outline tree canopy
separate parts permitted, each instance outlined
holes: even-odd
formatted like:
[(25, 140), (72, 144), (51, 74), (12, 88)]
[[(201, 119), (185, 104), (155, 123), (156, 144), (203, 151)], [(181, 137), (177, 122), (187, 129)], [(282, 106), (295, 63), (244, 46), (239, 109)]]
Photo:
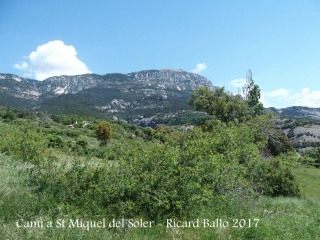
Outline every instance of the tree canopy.
[(101, 145), (106, 145), (107, 141), (110, 139), (111, 139), (113, 131), (112, 125), (109, 122), (105, 121), (101, 121), (98, 125), (96, 131), (96, 137), (101, 143)]
[(259, 87), (254, 81), (252, 72), (249, 68), (246, 79), (246, 83), (243, 88), (243, 92), (246, 103), (247, 102), (250, 112), (253, 116), (260, 115), (262, 114), (263, 110), (263, 104), (259, 101), (261, 97), (261, 92)]
[(253, 79), (251, 70), (248, 70), (247, 81), (243, 89), (243, 96), (239, 94), (233, 94), (225, 90), (224, 87), (212, 90), (207, 87), (201, 87), (195, 90), (192, 95), (191, 99), (188, 104), (192, 105), (196, 110), (204, 111), (210, 115), (223, 122), (243, 122), (249, 119), (254, 116), (261, 115), (263, 112), (263, 105), (259, 101), (261, 95), (259, 86), (255, 84)]
[(210, 115), (214, 117), (223, 122), (237, 121), (241, 122), (245, 121), (248, 116), (248, 108), (246, 103), (240, 95), (233, 95), (230, 93), (226, 92), (224, 88), (217, 88), (213, 91), (206, 87), (201, 87), (193, 92), (191, 99), (189, 103), (194, 106), (196, 110), (201, 110), (206, 112)]

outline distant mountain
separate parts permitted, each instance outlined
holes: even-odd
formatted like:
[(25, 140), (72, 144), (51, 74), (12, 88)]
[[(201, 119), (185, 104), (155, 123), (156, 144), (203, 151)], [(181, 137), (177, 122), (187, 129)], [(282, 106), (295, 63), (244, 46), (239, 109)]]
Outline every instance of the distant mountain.
[(279, 128), (286, 134), (298, 153), (301, 154), (312, 149), (320, 147), (320, 108), (313, 108), (298, 106), (286, 107), (288, 108), (277, 109), (272, 107), (265, 110), (270, 111), (275, 113), (283, 118), (278, 119), (277, 123)]
[[(200, 86), (207, 86), (214, 89), (211, 81), (202, 76), (181, 70), (165, 69), (161, 70), (147, 70), (129, 73), (130, 74), (112, 73), (103, 75), (93, 74), (88, 74), (72, 76), (59, 76), (51, 77), (43, 81), (38, 81), (21, 77), (11, 74), (0, 74), (0, 105), (46, 112), (48, 113), (69, 114), (88, 114), (103, 117), (119, 118), (140, 124), (147, 124), (151, 122), (161, 123), (170, 121), (170, 119), (179, 117), (186, 118), (190, 118), (194, 114), (190, 114), (191, 108), (187, 103), (190, 98), (193, 91)], [(320, 108), (311, 108), (299, 106), (294, 106), (281, 109), (271, 108), (265, 109), (290, 118), (307, 118), (316, 120), (320, 120)]]
[(293, 107), (281, 108), (283, 109), (269, 108), (266, 110), (271, 111), (272, 111), (283, 116), (294, 118), (303, 118), (316, 120), (320, 120), (320, 108), (312, 108), (300, 106), (291, 106)]
[(73, 76), (61, 76), (51, 77), (43, 81), (39, 81), (23, 78), (10, 74), (0, 74), (0, 104), (7, 106), (24, 108), (44, 111), (50, 113), (62, 113), (67, 114), (74, 113), (91, 114), (103, 117), (121, 118), (133, 122), (142, 123), (146, 123), (154, 121), (158, 122), (175, 116), (180, 113), (191, 110), (187, 102), (190, 98), (192, 92), (197, 88), (201, 86), (206, 86), (214, 88), (211, 82), (207, 79), (199, 75), (180, 70), (165, 69), (163, 70), (150, 70), (135, 72), (127, 74), (114, 73), (104, 75), (88, 74)]

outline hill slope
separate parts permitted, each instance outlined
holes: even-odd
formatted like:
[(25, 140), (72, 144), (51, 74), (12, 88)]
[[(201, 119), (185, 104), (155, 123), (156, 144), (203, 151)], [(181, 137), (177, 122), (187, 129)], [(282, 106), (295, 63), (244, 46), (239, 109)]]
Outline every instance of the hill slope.
[(187, 103), (191, 95), (192, 91), (201, 86), (208, 86), (213, 89), (212, 83), (207, 79), (199, 75), (180, 70), (175, 70), (166, 69), (162, 70), (150, 70), (135, 72), (127, 74), (121, 74), (117, 73), (104, 75), (88, 74), (73, 76), (67, 76), (51, 77), (43, 81), (37, 81), (20, 77), (10, 74), (0, 74), (0, 91), (1, 97), (0, 104), (12, 107), (21, 107), (29, 109), (39, 110), (51, 113), (74, 113), (91, 114), (102, 117), (106, 117), (121, 118), (133, 122), (141, 123), (146, 122), (151, 122), (156, 119), (170, 118), (180, 112), (192, 110)]

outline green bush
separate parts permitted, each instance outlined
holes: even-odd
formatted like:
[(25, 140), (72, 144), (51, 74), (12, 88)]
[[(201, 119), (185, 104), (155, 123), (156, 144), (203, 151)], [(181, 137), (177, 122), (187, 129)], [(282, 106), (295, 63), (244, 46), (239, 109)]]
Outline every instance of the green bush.
[(283, 153), (287, 153), (291, 151), (294, 151), (294, 148), (292, 144), (289, 140), (287, 136), (283, 131), (276, 129), (275, 129), (272, 134), (269, 135), (268, 142), (268, 147), (270, 151), (273, 156), (277, 156)]
[(319, 147), (317, 148), (311, 149), (303, 153), (303, 157), (302, 160), (304, 163), (313, 164), (315, 167), (320, 168), (320, 149)]
[(151, 141), (153, 139), (154, 131), (151, 127), (146, 127), (143, 129), (144, 137), (145, 139)]
[(250, 163), (248, 167), (247, 177), (251, 182), (255, 191), (267, 196), (278, 197), (276, 196), (301, 197), (301, 193), (297, 183), (292, 173), (288, 167), (281, 164), (279, 160), (275, 159), (269, 160), (268, 159), (263, 161), (255, 161)]
[(259, 117), (259, 119), (245, 124), (233, 123), (224, 123), (218, 120), (209, 121), (198, 127), (184, 133), (164, 126), (158, 126), (155, 130), (151, 128), (144, 128), (139, 134), (143, 135), (145, 139), (152, 140), (147, 142), (136, 138), (128, 139), (133, 132), (137, 132), (139, 128), (125, 126), (125, 123), (110, 125), (111, 129), (115, 131), (117, 136), (110, 145), (88, 150), (88, 140), (86, 130), (63, 130), (78, 133), (71, 138), (65, 137), (65, 142), (72, 154), (90, 154), (106, 160), (96, 161), (77, 157), (72, 161), (61, 161), (45, 155), (49, 140), (49, 146), (60, 146), (63, 139), (63, 131), (52, 129), (43, 130), (47, 136), (43, 136), (39, 129), (33, 127), (25, 121), (17, 120), (11, 124), (7, 123), (0, 123), (0, 150), (34, 164), (29, 170), (29, 178), (33, 188), (40, 194), (51, 196), (55, 206), (59, 206), (61, 214), (75, 215), (84, 214), (89, 216), (102, 215), (112, 218), (123, 217), (143, 217), (147, 219), (162, 220), (168, 218), (174, 218), (185, 219), (197, 216), (200, 210), (216, 206), (227, 206), (231, 203), (241, 206), (248, 204), (259, 194), (271, 196), (300, 196), (296, 182), (287, 166), (296, 158), (286, 155), (279, 155), (276, 159), (261, 154), (261, 149), (267, 148), (270, 129), (266, 129), (267, 118)]
[(87, 148), (89, 143), (88, 142), (88, 138), (84, 135), (80, 135), (76, 141), (76, 144), (81, 147), (83, 148)]
[[(147, 149), (139, 151), (122, 151), (116, 157), (115, 163), (111, 165), (107, 164), (92, 165), (76, 162), (69, 167), (55, 165), (50, 163), (34, 166), (29, 177), (39, 191), (54, 196), (59, 204), (63, 204), (70, 209), (76, 209), (94, 214), (106, 214), (113, 217), (126, 216), (126, 217), (143, 216), (152, 219), (164, 219), (168, 217), (188, 217), (195, 214), (203, 206), (208, 206), (212, 204), (219, 204), (236, 199), (243, 204), (246, 200), (254, 195), (248, 182), (245, 178), (245, 169), (239, 165), (239, 158), (256, 156), (253, 154), (245, 154), (234, 147), (236, 142), (232, 141), (233, 135), (241, 136), (231, 130), (229, 133), (225, 127), (220, 127), (221, 134), (219, 139), (215, 138), (213, 133), (203, 133), (197, 130), (190, 134), (180, 146), (169, 144), (160, 144), (154, 149)], [(244, 149), (252, 149), (250, 144), (242, 143), (249, 147)], [(86, 205), (89, 201), (91, 206)]]
[(64, 144), (62, 137), (58, 135), (49, 135), (48, 138), (49, 144), (48, 142), (48, 147), (52, 147), (53, 148), (58, 147), (56, 148), (61, 148), (65, 145)]
[(164, 125), (157, 125), (154, 132), (153, 133), (153, 138), (159, 140), (160, 143), (163, 143), (167, 141), (170, 136), (174, 131), (172, 128)]
[(14, 157), (19, 158), (23, 160), (35, 163), (43, 160), (44, 159), (47, 147), (46, 144), (46, 139), (40, 134), (31, 126), (26, 123), (20, 123), (23, 125), (17, 125), (14, 127), (8, 124), (0, 123), (0, 151), (6, 153)]
[(9, 122), (15, 120), (17, 117), (16, 113), (11, 110), (8, 109), (2, 117), (6, 122)]

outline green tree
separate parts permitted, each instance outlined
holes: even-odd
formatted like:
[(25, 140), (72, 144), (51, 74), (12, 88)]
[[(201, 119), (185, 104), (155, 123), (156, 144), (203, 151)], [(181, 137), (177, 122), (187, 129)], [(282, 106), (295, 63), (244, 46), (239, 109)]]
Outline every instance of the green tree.
[(289, 140), (286, 134), (282, 131), (278, 129), (275, 129), (269, 134), (268, 139), (268, 147), (270, 151), (273, 156), (277, 156), (281, 154), (282, 153), (287, 153), (291, 151), (294, 151), (294, 148), (292, 144)]
[(261, 92), (259, 87), (254, 81), (252, 72), (249, 68), (246, 79), (246, 83), (244, 87), (243, 88), (243, 93), (248, 104), (250, 111), (253, 116), (260, 115), (263, 113), (263, 104), (259, 101), (261, 97)]
[(106, 145), (108, 140), (110, 140), (112, 136), (113, 132), (113, 130), (112, 126), (109, 122), (105, 121), (101, 121), (98, 125), (96, 131), (96, 138), (100, 141), (101, 145)]
[(294, 138), (295, 135), (294, 132), (293, 128), (289, 128), (291, 129), (289, 130), (287, 136), (289, 139)]
[(210, 115), (223, 122), (231, 122), (229, 121), (241, 122), (245, 121), (249, 116), (246, 102), (243, 100), (239, 94), (236, 95), (226, 92), (224, 88), (217, 88), (213, 91), (206, 87), (201, 87), (196, 90), (193, 93), (189, 104), (193, 106), (197, 110), (201, 110), (206, 112)]

